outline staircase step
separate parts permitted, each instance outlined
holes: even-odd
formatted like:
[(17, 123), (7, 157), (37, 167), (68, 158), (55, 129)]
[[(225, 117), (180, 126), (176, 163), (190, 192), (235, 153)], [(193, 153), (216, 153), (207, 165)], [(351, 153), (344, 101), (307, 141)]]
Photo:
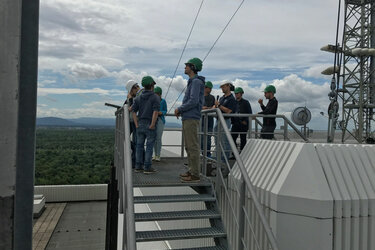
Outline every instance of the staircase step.
[(226, 250), (228, 249), (222, 246), (212, 246), (210, 247), (203, 247), (195, 248), (191, 248), (175, 249), (178, 250)]
[(146, 231), (136, 232), (136, 242), (154, 241), (173, 240), (183, 239), (206, 238), (211, 238), (226, 237), (226, 233), (225, 233), (224, 229), (216, 227), (211, 227), (209, 228), (196, 228), (184, 229), (170, 230), (150, 231)]
[(210, 187), (212, 184), (208, 181), (204, 181), (193, 183), (184, 183), (179, 180), (178, 180), (174, 182), (161, 182), (157, 180), (153, 181), (140, 181), (136, 183), (133, 184), (134, 187), (176, 187), (182, 187), (186, 186), (191, 187)]
[(188, 211), (183, 211), (163, 212), (141, 213), (135, 213), (135, 220), (136, 222), (147, 221), (152, 221), (171, 220), (192, 219), (206, 219), (221, 218), (221, 217), (220, 213), (214, 210), (192, 210)]
[(135, 196), (134, 198), (134, 202), (135, 204), (144, 203), (159, 203), (178, 202), (197, 202), (201, 201), (210, 202), (215, 202), (216, 200), (214, 196), (207, 194), (195, 194), (193, 195), (173, 195), (153, 196)]

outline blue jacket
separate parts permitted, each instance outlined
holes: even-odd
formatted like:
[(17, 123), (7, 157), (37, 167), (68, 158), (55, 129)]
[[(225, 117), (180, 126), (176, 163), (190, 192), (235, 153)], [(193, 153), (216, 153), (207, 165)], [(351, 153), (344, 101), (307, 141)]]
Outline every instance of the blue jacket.
[(188, 80), (187, 88), (183, 100), (182, 104), (178, 109), (179, 113), (181, 113), (182, 119), (183, 120), (192, 119), (196, 120), (200, 120), (201, 116), (201, 112), (204, 101), (204, 89), (205, 77), (196, 75)]
[(139, 122), (142, 122), (151, 123), (152, 119), (153, 112), (155, 111), (159, 111), (160, 105), (160, 100), (158, 96), (152, 91), (147, 90), (143, 90), (141, 94), (134, 99), (134, 102), (132, 106), (132, 111), (134, 112), (138, 112), (137, 116), (139, 120)]
[(165, 115), (167, 112), (167, 104), (165, 100), (166, 99), (161, 99), (160, 104), (160, 112), (162, 112), (162, 115), (158, 117), (163, 121), (164, 125), (165, 123)]

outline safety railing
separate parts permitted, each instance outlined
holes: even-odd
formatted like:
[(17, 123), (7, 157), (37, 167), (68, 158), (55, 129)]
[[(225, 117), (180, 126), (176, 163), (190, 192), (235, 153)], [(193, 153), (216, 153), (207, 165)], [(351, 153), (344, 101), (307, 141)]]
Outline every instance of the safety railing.
[[(203, 167), (202, 171), (204, 175), (207, 173), (207, 159), (213, 162), (216, 166), (215, 188), (218, 196), (220, 207), (228, 214), (222, 216), (229, 218), (233, 225), (226, 224), (226, 226), (234, 226), (236, 230), (228, 230), (231, 248), (240, 250), (245, 249), (267, 249), (278, 250), (277, 243), (270, 226), (269, 220), (265, 215), (263, 208), (256, 194), (255, 188), (252, 183), (229, 130), (225, 119), (232, 115), (223, 115), (219, 109), (201, 111), (205, 122), (209, 115), (215, 116), (217, 120), (217, 124), (213, 133), (208, 133), (208, 126), (206, 121), (203, 131), (204, 140), (203, 151)], [(224, 144), (229, 143), (230, 149), (239, 168), (241, 175), (239, 183), (233, 182), (237, 196), (234, 200), (230, 193), (227, 176), (232, 170), (228, 155), (228, 150)], [(207, 137), (214, 135), (216, 140), (215, 150), (213, 153), (216, 155), (212, 158), (207, 157)], [(247, 115), (249, 118), (250, 125), (252, 120), (260, 115)], [(252, 209), (250, 211), (246, 208), (245, 204), (251, 202)], [(235, 234), (236, 237), (231, 237), (231, 234)], [(247, 199), (249, 195), (251, 199)]]
[(116, 111), (116, 126), (115, 137), (114, 162), (116, 170), (116, 176), (118, 181), (119, 199), (119, 213), (124, 214), (123, 229), (123, 249), (132, 250), (136, 250), (135, 222), (134, 215), (133, 189), (132, 170), (131, 153), (130, 130), (130, 123), (128, 105), (125, 105)]

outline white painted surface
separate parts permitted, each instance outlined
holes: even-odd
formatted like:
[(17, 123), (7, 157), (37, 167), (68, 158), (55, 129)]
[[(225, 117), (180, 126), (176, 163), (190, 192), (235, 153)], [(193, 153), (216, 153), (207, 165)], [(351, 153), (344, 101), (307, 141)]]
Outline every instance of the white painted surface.
[[(375, 245), (375, 147), (366, 145), (309, 144), (290, 142), (259, 140), (250, 140), (241, 154), (245, 167), (257, 193), (281, 250), (317, 249), (330, 250), (375, 250)], [(251, 198), (247, 193), (246, 210), (250, 218), (254, 223), (254, 229), (259, 237), (261, 246), (265, 242), (262, 229), (253, 207)], [(240, 174), (235, 164), (235, 169), (229, 178), (230, 196), (234, 201), (234, 210), (237, 214), (238, 206), (237, 186)], [(228, 206), (222, 206), (231, 242), (236, 240), (236, 226)], [(255, 245), (251, 243), (251, 228), (247, 225), (245, 240), (249, 245), (249, 249), (255, 249)], [(227, 198), (223, 196), (224, 203)]]

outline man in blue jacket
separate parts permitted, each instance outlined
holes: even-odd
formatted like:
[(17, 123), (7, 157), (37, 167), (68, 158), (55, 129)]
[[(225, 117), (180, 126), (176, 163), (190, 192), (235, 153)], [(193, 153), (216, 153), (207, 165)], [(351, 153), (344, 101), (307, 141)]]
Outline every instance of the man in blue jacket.
[[(142, 80), (142, 86), (144, 87), (144, 91), (137, 97), (135, 98), (134, 103), (132, 107), (134, 122), (136, 127), (137, 134), (136, 153), (136, 161), (135, 172), (142, 172), (145, 174), (151, 174), (157, 171), (151, 167), (152, 163), (151, 161), (156, 135), (156, 122), (158, 117), (160, 105), (160, 100), (158, 96), (154, 93), (154, 88), (155, 82), (151, 76), (145, 76)], [(146, 141), (146, 152), (144, 149), (144, 145)], [(141, 168), (144, 163), (144, 170)], [(136, 114), (138, 111), (138, 115)]]
[(175, 110), (176, 117), (182, 116), (183, 134), (185, 141), (185, 146), (187, 153), (189, 171), (180, 175), (182, 182), (200, 182), (200, 153), (198, 135), (199, 123), (201, 116), (201, 112), (204, 101), (204, 94), (205, 78), (196, 74), (202, 70), (202, 61), (198, 58), (191, 58), (185, 65), (185, 72), (189, 77), (187, 87), (182, 105)]

